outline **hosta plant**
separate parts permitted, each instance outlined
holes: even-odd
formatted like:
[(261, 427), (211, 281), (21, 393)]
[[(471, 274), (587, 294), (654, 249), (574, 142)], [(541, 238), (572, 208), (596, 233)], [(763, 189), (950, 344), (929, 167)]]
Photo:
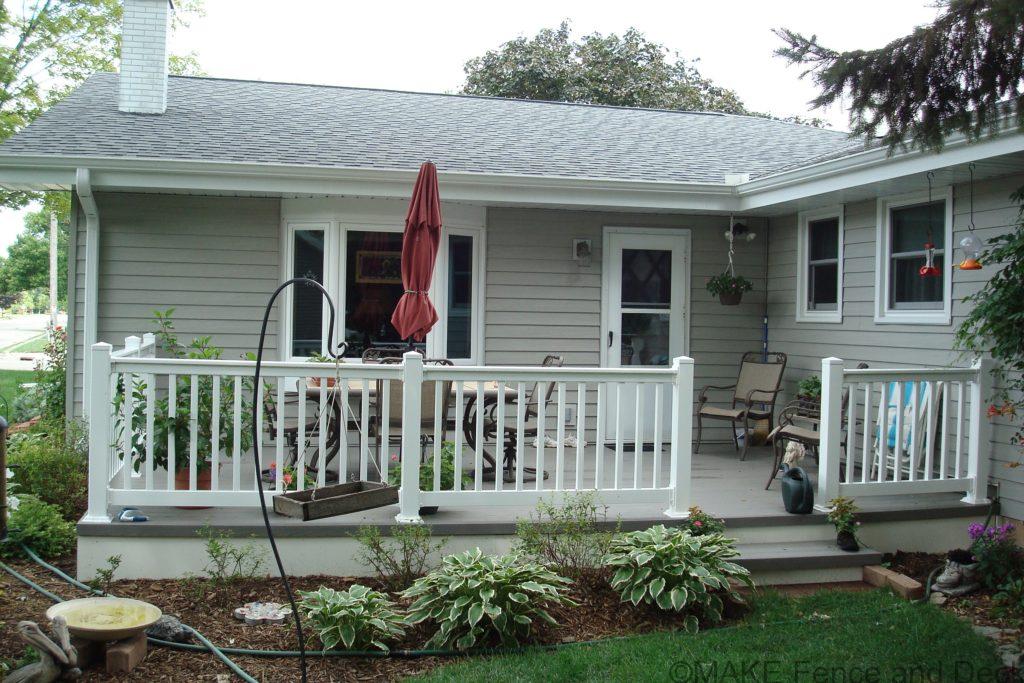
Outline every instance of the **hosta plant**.
[(646, 530), (620, 534), (613, 539), (605, 563), (615, 570), (611, 580), (612, 587), (619, 592), (622, 599), (636, 605), (643, 603), (656, 605), (660, 609), (687, 613), (684, 624), (687, 631), (696, 633), (700, 619), (713, 622), (722, 621), (723, 597), (742, 602), (730, 578), (752, 587), (748, 570), (729, 560), (738, 555), (733, 540), (717, 533), (695, 536), (687, 530), (656, 525)]
[(505, 646), (516, 645), (530, 636), (533, 624), (540, 620), (552, 625), (558, 624), (546, 610), (552, 605), (574, 604), (563, 592), (569, 581), (541, 564), (530, 561), (515, 553), (502, 556), (485, 555), (478, 548), (445, 557), (438, 569), (417, 580), (402, 596), (413, 599), (407, 618), (412, 623), (418, 623), (429, 619), (440, 627), (427, 643), (426, 648), (454, 646), (462, 651), (497, 639)]
[(344, 592), (322, 586), (316, 591), (299, 591), (301, 600), (298, 606), (302, 614), (314, 627), (325, 649), (329, 650), (341, 643), (344, 649), (366, 650), (372, 648), (387, 651), (386, 641), (398, 639), (404, 635), (405, 619), (395, 611), (395, 606), (386, 595), (356, 583)]

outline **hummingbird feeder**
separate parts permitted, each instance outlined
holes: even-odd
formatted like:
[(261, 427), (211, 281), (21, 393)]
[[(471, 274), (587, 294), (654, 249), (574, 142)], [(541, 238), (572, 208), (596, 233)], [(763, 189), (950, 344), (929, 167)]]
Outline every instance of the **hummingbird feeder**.
[(974, 198), (974, 172), (975, 164), (969, 164), (970, 178), (970, 214), (969, 233), (960, 240), (959, 245), (964, 254), (964, 258), (958, 267), (962, 270), (979, 270), (983, 267), (980, 258), (983, 247), (981, 240), (975, 234), (975, 226), (973, 218)]

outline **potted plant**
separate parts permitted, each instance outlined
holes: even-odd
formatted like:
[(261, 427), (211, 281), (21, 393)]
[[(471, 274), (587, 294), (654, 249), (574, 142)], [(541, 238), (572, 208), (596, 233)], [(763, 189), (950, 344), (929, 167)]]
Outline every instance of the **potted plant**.
[(859, 550), (859, 546), (856, 536), (856, 528), (860, 523), (856, 521), (855, 515), (858, 509), (853, 499), (839, 496), (829, 501), (830, 510), (827, 515), (827, 520), (833, 524), (837, 532), (837, 544), (840, 549), (849, 552), (855, 552)]
[[(296, 469), (292, 466), (283, 466), (281, 474), (282, 488), (285, 492), (299, 490), (298, 483), (298, 474)], [(306, 471), (303, 476), (303, 483), (302, 490), (311, 489), (316, 488), (316, 479)], [(269, 466), (270, 475), (269, 479), (271, 484), (276, 483), (277, 477), (277, 467), (275, 462), (271, 462)]]
[[(175, 490), (189, 490), (191, 481), (191, 448), (192, 430), (191, 381), (188, 376), (177, 376), (173, 407), (167, 394), (154, 403), (153, 466), (170, 472), (171, 454), (169, 447), (170, 435), (174, 436), (173, 466), (174, 486)], [(212, 453), (226, 448), (234, 423), (234, 397), (226, 378), (196, 375), (197, 389), (196, 416), (196, 490), (211, 490)], [(205, 359), (219, 359), (224, 351), (212, 344), (209, 336), (196, 338), (186, 347), (181, 346), (173, 332), (172, 309), (155, 313), (158, 330), (156, 334), (162, 348), (172, 358)], [(137, 380), (132, 385), (133, 410), (130, 420), (130, 466), (138, 473), (147, 459), (146, 428), (146, 410), (148, 387), (145, 381)], [(252, 379), (244, 379), (240, 415), (240, 447), (243, 452), (252, 447)], [(115, 414), (115, 447), (120, 458), (124, 459), (125, 423), (123, 406), (126, 394), (122, 376), (118, 382), (113, 399)], [(218, 443), (213, 444), (213, 381), (222, 382), (220, 393)]]
[[(455, 444), (446, 440), (442, 445), (440, 456), (440, 491), (454, 491), (456, 473), (454, 461)], [(419, 470), (419, 487), (421, 491), (434, 491), (434, 459), (432, 453), (428, 453)], [(398, 455), (392, 455), (388, 475), (388, 483), (393, 486), (400, 486), (401, 480), (401, 462)], [(419, 509), (419, 515), (428, 515), (435, 514), (438, 510), (438, 506), (424, 506)], [(463, 472), (461, 478), (461, 486), (463, 490), (472, 485), (472, 480)]]
[(814, 374), (804, 378), (798, 383), (797, 390), (797, 398), (801, 409), (816, 411), (820, 410), (821, 392), (821, 379), (819, 375)]
[(747, 279), (727, 271), (710, 278), (707, 284), (707, 289), (712, 296), (718, 296), (721, 305), (737, 305), (741, 302), (743, 293), (753, 290), (753, 284)]
[[(313, 363), (334, 364), (336, 360), (320, 353), (315, 353), (307, 358), (307, 362)], [(309, 386), (316, 387), (321, 387), (321, 377), (309, 377), (308, 380)], [(327, 386), (331, 387), (335, 386), (336, 379), (330, 376), (327, 380)]]

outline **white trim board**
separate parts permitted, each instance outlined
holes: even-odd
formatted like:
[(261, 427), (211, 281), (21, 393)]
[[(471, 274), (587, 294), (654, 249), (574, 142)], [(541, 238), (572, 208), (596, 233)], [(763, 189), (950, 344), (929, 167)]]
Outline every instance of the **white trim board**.
[(890, 209), (928, 202), (928, 191), (882, 198), (877, 201), (875, 252), (874, 322), (880, 324), (950, 325), (952, 320), (952, 282), (955, 269), (954, 263), (955, 249), (953, 242), (953, 186), (945, 186), (932, 191), (932, 200), (944, 200), (943, 287), (943, 306), (938, 309), (894, 309), (889, 307), (888, 285), (890, 276)]
[[(797, 322), (808, 323), (841, 323), (843, 318), (844, 278), (844, 252), (845, 230), (844, 226), (845, 206), (841, 205), (812, 211), (799, 212), (798, 217), (797, 254), (797, 284), (795, 308), (795, 318)], [(811, 222), (830, 218), (838, 218), (838, 231), (837, 306), (836, 310), (811, 310), (807, 306), (809, 239), (808, 227)]]

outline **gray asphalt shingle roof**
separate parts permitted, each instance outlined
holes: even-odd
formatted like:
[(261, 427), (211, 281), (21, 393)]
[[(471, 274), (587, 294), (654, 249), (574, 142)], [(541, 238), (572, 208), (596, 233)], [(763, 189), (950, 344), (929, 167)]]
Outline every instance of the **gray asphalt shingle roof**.
[(183, 77), (170, 77), (167, 112), (161, 116), (119, 113), (117, 74), (97, 74), (19, 134), (0, 145), (0, 153), (284, 164), (342, 168), (415, 169), (424, 159), (432, 159), (441, 171), (629, 180), (721, 183), (726, 173), (748, 173), (756, 177), (812, 159), (855, 152), (864, 145), (840, 132), (752, 117), (704, 113), (635, 109), (309, 85)]

